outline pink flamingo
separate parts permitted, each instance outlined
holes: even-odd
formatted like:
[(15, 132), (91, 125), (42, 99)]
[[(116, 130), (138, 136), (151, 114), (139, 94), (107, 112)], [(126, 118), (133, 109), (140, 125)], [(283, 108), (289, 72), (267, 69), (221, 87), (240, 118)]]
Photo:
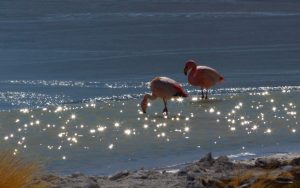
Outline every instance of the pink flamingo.
[(196, 86), (200, 86), (202, 91), (202, 100), (204, 97), (203, 89), (206, 89), (206, 95), (205, 99), (208, 99), (207, 95), (208, 93), (208, 89), (212, 87), (218, 83), (220, 83), (224, 81), (224, 77), (221, 75), (214, 69), (207, 66), (197, 66), (194, 60), (189, 60), (188, 62), (187, 60), (184, 70), (184, 74), (187, 75), (188, 75), (188, 80), (191, 85)]
[(163, 109), (163, 113), (169, 114), (168, 113), (167, 104), (167, 100), (168, 100), (174, 97), (186, 97), (188, 96), (183, 89), (180, 84), (175, 81), (172, 79), (165, 77), (156, 77), (150, 82), (150, 86), (152, 93), (153, 94), (145, 94), (143, 99), (140, 104), (142, 109), (143, 113), (146, 113), (146, 111), (148, 104), (148, 99), (153, 100), (160, 98), (163, 100), (165, 108)]

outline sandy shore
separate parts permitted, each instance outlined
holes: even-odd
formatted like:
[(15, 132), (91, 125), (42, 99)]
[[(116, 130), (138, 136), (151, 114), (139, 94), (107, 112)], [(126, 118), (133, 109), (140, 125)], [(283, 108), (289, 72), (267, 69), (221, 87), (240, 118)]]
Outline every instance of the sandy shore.
[(184, 187), (191, 188), (232, 188), (237, 187), (241, 188), (256, 187), (300, 187), (300, 154), (279, 154), (267, 157), (255, 158), (247, 160), (233, 161), (225, 156), (221, 156), (214, 159), (210, 153), (197, 161), (177, 170), (148, 170), (142, 169), (135, 171), (122, 171), (110, 176), (86, 176), (80, 173), (75, 173), (68, 176), (60, 176), (53, 174), (45, 174), (35, 179), (33, 184), (38, 185), (43, 185), (47, 187), (54, 187), (73, 188), (77, 187), (90, 188), (112, 188), (153, 187), (180, 188)]

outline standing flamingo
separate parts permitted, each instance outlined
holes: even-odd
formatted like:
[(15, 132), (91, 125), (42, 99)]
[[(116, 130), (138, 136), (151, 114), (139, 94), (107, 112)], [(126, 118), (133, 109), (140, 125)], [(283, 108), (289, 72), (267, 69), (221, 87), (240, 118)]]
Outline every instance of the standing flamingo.
[(204, 97), (203, 89), (206, 89), (206, 95), (205, 99), (208, 99), (207, 95), (208, 93), (208, 89), (217, 84), (224, 81), (224, 77), (221, 75), (214, 69), (207, 66), (197, 66), (194, 60), (189, 60), (188, 62), (187, 60), (184, 70), (184, 74), (187, 75), (188, 75), (188, 80), (191, 85), (196, 86), (200, 86), (202, 91), (202, 100)]
[(175, 81), (172, 79), (165, 77), (156, 77), (150, 82), (150, 86), (152, 93), (153, 94), (145, 94), (143, 99), (140, 104), (142, 109), (143, 113), (146, 113), (146, 111), (148, 104), (148, 99), (153, 100), (160, 98), (163, 100), (165, 108), (163, 109), (163, 113), (169, 114), (168, 113), (167, 104), (167, 100), (168, 100), (174, 97), (186, 97), (188, 96), (183, 89), (180, 84)]

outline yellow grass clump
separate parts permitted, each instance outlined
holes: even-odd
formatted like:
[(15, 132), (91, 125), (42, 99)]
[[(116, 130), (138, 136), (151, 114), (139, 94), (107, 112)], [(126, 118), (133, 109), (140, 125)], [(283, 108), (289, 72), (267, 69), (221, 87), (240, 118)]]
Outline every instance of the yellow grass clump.
[(34, 187), (36, 186), (31, 186), (32, 181), (34, 176), (39, 172), (40, 168), (40, 164), (37, 162), (30, 162), (18, 156), (13, 155), (12, 152), (7, 151), (3, 151), (1, 152), (0, 153), (0, 188), (17, 188), (30, 187)]
[(299, 167), (289, 171), (279, 171), (278, 169), (272, 170), (263, 170), (259, 171), (251, 170), (243, 173), (246, 175), (239, 175), (234, 178), (227, 180), (223, 182), (230, 187), (236, 188), (237, 187), (241, 186), (242, 181), (243, 182), (252, 182), (250, 186), (250, 188), (300, 188), (300, 167)]

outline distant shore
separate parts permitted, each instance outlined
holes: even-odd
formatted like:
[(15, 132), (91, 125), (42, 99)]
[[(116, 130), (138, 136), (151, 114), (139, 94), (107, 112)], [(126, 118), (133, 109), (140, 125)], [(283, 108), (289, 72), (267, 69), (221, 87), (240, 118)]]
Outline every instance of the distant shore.
[(215, 158), (209, 153), (198, 161), (196, 161), (180, 169), (168, 170), (154, 170), (142, 169), (134, 171), (121, 171), (109, 176), (87, 176), (81, 173), (74, 173), (68, 176), (61, 176), (54, 174), (45, 174), (34, 179), (33, 185), (41, 185), (47, 187), (60, 187), (69, 188), (73, 187), (94, 188), (119, 188), (142, 187), (153, 187), (180, 188), (184, 187), (191, 188), (210, 188), (214, 187), (218, 188), (253, 187), (300, 187), (300, 153), (278, 154), (266, 157), (262, 157), (235, 161), (231, 160), (226, 156), (222, 156)]

